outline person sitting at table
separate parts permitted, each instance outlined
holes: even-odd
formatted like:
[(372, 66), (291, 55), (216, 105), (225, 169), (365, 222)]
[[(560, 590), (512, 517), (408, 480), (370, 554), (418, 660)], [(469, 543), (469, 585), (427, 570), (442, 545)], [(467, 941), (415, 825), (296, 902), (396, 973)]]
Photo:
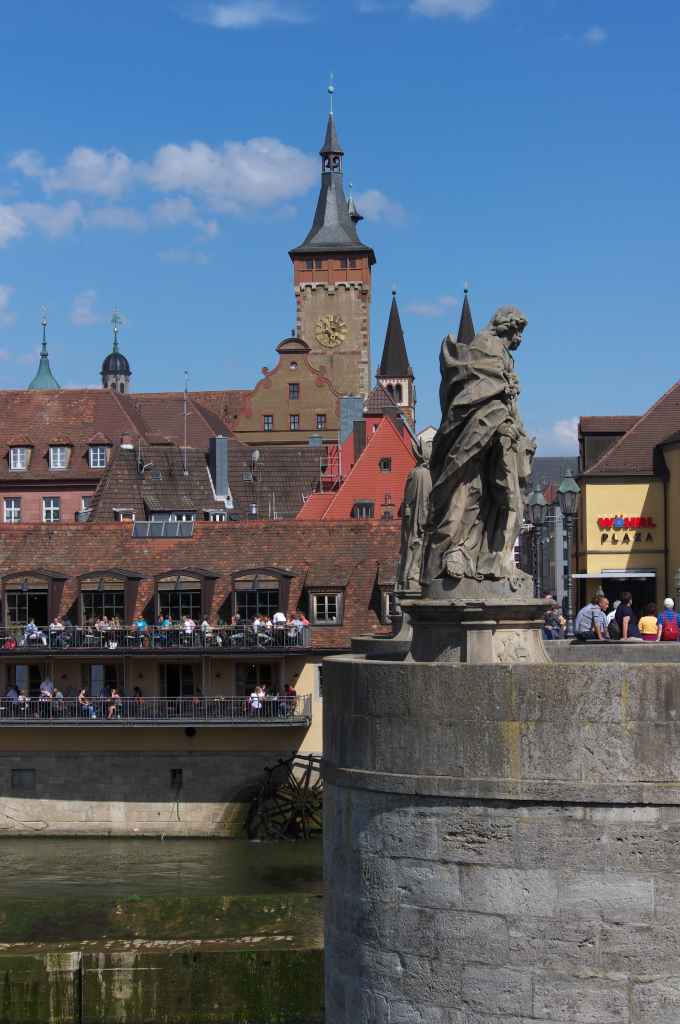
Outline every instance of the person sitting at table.
[(76, 630), (68, 617), (65, 617), (63, 621), (64, 637), (68, 637), (71, 645), (76, 646)]
[(83, 686), (80, 691), (77, 699), (80, 713), (84, 715), (89, 715), (91, 719), (95, 719), (95, 711), (91, 701), (88, 698), (86, 688)]
[[(50, 707), (53, 696), (54, 687), (49, 677), (48, 675), (40, 684), (39, 691), (40, 695), (39, 699), (41, 703), (40, 708), (40, 717), (50, 717), (51, 713)], [(34, 717), (39, 717), (37, 712)]]
[(40, 639), (43, 645), (47, 646), (47, 639), (41, 630), (36, 626), (34, 618), (32, 616), (28, 621), (25, 631), (24, 637), (26, 644), (32, 639), (36, 640)]
[(134, 623), (134, 628), (138, 631), (140, 638), (140, 645), (148, 647), (150, 642), (150, 633), (146, 622), (141, 615)]
[(168, 640), (166, 635), (168, 627), (167, 621), (162, 614), (159, 614), (153, 625), (153, 630), (152, 630), (155, 646), (164, 646)]
[(116, 687), (112, 687), (109, 700), (108, 701), (108, 719), (114, 718), (120, 711), (122, 704), (121, 698)]
[(58, 712), (62, 712), (64, 708), (64, 699), (63, 695), (57, 686), (55, 686), (52, 694), (51, 711), (52, 715)]
[(310, 622), (309, 621), (301, 610), (297, 608), (296, 612), (296, 616), (297, 620), (301, 623), (302, 627), (309, 626)]

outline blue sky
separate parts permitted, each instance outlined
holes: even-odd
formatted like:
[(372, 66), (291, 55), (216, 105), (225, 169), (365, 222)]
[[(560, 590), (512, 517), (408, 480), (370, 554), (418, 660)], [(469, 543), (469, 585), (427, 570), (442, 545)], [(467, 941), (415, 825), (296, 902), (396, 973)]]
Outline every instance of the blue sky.
[(521, 306), (530, 322), (516, 360), (523, 387), (519, 409), (545, 455), (575, 452), (575, 417), (581, 414), (641, 413), (680, 377), (675, 315), (678, 274), (678, 123), (677, 46), (680, 6), (670, 2), (633, 3), (628, 0), (253, 0), (209, 4), (140, 0), (93, 3), (89, 0), (5, 0), (0, 11), (3, 60), (0, 66), (0, 385), (25, 388), (37, 365), (42, 304), (48, 309), (48, 345), (53, 371), (62, 386), (98, 386), (102, 359), (110, 349), (111, 308), (116, 305), (125, 319), (119, 341), (133, 368), (132, 390), (178, 390), (189, 365), (191, 390), (252, 387), (295, 321), (289, 249), (302, 241), (312, 221), (328, 104), (328, 73), (334, 71), (336, 125), (362, 221), (359, 235), (376, 250), (371, 317), (374, 369), (381, 352), (393, 282), (397, 288), (408, 350), (417, 378), (419, 427), (439, 423), (437, 356), (442, 337), (458, 325), (463, 281), (468, 280), (474, 324), (479, 330), (502, 303)]

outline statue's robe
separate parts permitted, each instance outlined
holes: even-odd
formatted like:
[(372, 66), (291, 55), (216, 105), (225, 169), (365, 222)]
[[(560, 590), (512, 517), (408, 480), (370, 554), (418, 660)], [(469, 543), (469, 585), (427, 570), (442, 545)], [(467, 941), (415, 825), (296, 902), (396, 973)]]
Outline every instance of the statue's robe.
[(402, 533), (399, 564), (397, 575), (397, 590), (419, 589), (422, 560), (424, 529), (428, 512), (428, 501), (431, 489), (431, 475), (427, 464), (419, 464), (409, 474), (405, 488), (402, 515)]
[[(530, 472), (534, 446), (525, 433), (516, 405), (517, 382), (512, 355), (498, 337), (488, 328), (478, 334), (470, 345), (459, 345), (451, 334), (444, 340), (440, 357), (442, 423), (434, 439), (430, 464), (433, 483), (426, 531), (422, 582), (427, 583), (441, 576), (501, 579), (516, 576), (513, 549), (521, 525), (523, 510), (523, 490)], [(503, 433), (507, 428), (518, 433), (518, 440)]]

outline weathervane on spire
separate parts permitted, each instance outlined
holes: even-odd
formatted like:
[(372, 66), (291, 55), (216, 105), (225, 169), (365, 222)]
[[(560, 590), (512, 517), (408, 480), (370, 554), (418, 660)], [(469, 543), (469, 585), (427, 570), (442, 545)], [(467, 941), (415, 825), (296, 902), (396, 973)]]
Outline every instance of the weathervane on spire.
[(334, 90), (333, 83), (333, 75), (330, 71), (330, 81), (328, 89), (330, 96), (330, 113), (333, 114), (332, 101)]
[(46, 315), (45, 317), (46, 311), (46, 306), (44, 305), (42, 306), (43, 314), (43, 321), (42, 325), (45, 326), (46, 324)]
[(114, 338), (113, 351), (116, 352), (118, 351), (117, 338), (118, 324), (122, 323), (122, 320), (118, 314), (117, 308), (114, 308), (112, 317), (111, 321), (114, 325)]

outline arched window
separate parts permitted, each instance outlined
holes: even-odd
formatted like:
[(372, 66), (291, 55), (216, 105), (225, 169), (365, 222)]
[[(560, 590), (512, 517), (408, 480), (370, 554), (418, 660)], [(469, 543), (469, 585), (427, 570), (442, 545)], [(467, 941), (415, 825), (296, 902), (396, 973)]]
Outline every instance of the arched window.
[(124, 383), (120, 383), (119, 387), (119, 391), (122, 393), (124, 393), (125, 387)]
[(401, 385), (395, 385), (395, 399), (400, 405), (402, 402), (402, 389)]
[(393, 392), (393, 388), (391, 384), (389, 385), (387, 385), (387, 390), (390, 397), (394, 397)]

